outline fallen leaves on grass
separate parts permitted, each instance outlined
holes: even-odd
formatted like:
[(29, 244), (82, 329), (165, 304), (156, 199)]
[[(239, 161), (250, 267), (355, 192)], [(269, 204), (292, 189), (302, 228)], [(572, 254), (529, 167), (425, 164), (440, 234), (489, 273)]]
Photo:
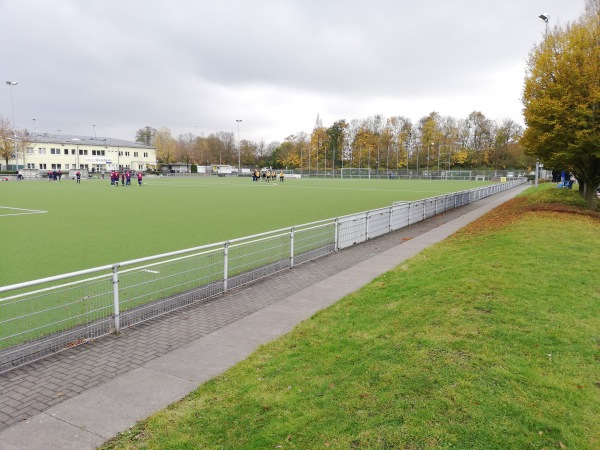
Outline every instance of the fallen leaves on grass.
[(492, 231), (497, 230), (513, 223), (527, 213), (550, 213), (555, 220), (561, 220), (568, 221), (572, 215), (586, 217), (600, 221), (600, 213), (588, 210), (577, 206), (558, 203), (544, 203), (535, 201), (535, 198), (527, 197), (518, 197), (510, 200), (497, 207), (458, 232), (457, 235), (470, 235), (475, 236), (489, 233)]

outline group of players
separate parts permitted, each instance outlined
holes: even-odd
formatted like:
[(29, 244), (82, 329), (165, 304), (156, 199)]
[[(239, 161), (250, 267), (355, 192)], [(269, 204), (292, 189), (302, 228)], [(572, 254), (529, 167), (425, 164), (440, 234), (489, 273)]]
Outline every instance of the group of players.
[[(272, 180), (276, 181), (277, 177), (276, 171), (272, 171), (268, 170), (260, 172), (258, 169), (253, 172), (252, 177), (253, 182), (257, 182), (262, 178), (263, 181), (269, 182)], [(280, 172), (279, 177), (280, 182), (284, 182), (284, 176), (283, 172)]]
[[(121, 181), (121, 186), (131, 186), (131, 179), (132, 175), (131, 171), (127, 170), (122, 172), (116, 170), (112, 170), (110, 173), (111, 186), (119, 186), (119, 178)], [(142, 185), (143, 174), (140, 170), (137, 173), (138, 186)]]

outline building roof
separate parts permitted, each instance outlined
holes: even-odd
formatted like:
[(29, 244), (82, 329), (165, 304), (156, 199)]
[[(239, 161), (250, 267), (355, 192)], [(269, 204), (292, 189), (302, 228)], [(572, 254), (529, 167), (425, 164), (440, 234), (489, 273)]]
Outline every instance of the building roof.
[(83, 136), (77, 135), (72, 135), (45, 133), (30, 133), (28, 138), (31, 142), (36, 143), (58, 144), (75, 145), (104, 146), (149, 149), (154, 149), (154, 147), (145, 145), (143, 143), (112, 138)]

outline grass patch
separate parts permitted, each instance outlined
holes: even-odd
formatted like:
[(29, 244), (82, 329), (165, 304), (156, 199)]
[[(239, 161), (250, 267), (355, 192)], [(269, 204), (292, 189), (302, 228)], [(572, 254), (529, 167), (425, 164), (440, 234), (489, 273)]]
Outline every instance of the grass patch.
[(600, 296), (597, 256), (600, 252), (597, 217), (534, 210), (537, 194), (509, 202), (440, 244), (434, 246), (298, 326), (289, 334), (260, 348), (246, 360), (202, 386), (188, 396), (105, 445), (104, 449), (221, 448), (459, 448), (463, 449), (550, 448), (592, 449), (600, 448)]

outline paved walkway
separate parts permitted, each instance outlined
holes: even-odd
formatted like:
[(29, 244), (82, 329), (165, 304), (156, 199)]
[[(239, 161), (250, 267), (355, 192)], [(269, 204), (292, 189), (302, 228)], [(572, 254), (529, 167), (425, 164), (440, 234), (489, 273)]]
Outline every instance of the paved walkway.
[(444, 239), (470, 222), (524, 190), (526, 185), (488, 198), (376, 239), (299, 266), (253, 284), (125, 330), (119, 335), (109, 336), (0, 375), (0, 449), (92, 449), (144, 418), (185, 396), (196, 387), (244, 359), (260, 345), (290, 331), (296, 324), (347, 295), (431, 245)]

